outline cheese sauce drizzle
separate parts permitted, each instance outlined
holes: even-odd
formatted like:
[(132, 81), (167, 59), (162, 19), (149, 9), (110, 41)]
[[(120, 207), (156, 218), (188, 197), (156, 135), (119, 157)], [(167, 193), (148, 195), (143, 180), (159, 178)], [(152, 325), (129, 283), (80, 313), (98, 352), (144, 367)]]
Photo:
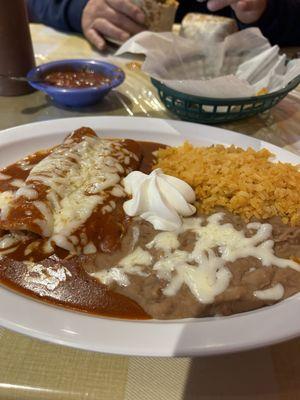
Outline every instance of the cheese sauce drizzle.
[[(222, 223), (224, 213), (215, 213), (208, 218), (205, 226), (201, 218), (184, 218), (181, 228), (175, 232), (160, 232), (144, 247), (148, 250), (136, 249), (111, 269), (101, 271), (93, 275), (105, 284), (109, 284), (113, 281), (121, 285), (126, 286), (130, 284), (129, 274), (148, 275), (145, 266), (151, 266), (158, 278), (167, 282), (162, 292), (167, 296), (174, 296), (179, 291), (183, 284), (187, 285), (190, 291), (199, 302), (207, 304), (213, 303), (216, 296), (225, 291), (229, 285), (232, 276), (227, 264), (249, 256), (259, 259), (264, 267), (276, 266), (280, 268), (292, 268), (300, 273), (300, 265), (294, 261), (277, 257), (274, 253), (274, 241), (270, 239), (272, 231), (272, 225), (265, 223), (249, 223), (246, 228), (252, 232), (252, 236), (246, 237), (243, 231), (236, 230), (231, 223)], [(281, 285), (267, 290), (254, 292), (254, 296), (261, 299), (281, 299), (284, 293), (284, 289)], [(179, 235), (189, 231), (195, 233), (195, 242), (193, 250), (189, 252), (180, 250)], [(151, 256), (150, 249), (160, 250), (162, 254), (157, 262), (151, 263)]]

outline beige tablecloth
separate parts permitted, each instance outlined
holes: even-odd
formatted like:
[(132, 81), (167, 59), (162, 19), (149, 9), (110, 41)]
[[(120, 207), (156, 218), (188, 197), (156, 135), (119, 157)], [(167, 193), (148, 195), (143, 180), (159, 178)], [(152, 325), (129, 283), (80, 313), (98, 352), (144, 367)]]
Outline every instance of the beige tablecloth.
[[(298, 376), (300, 369), (300, 340), (295, 340), (271, 347), (238, 354), (207, 358), (156, 358), (113, 356), (77, 350), (43, 342), (3, 329), (0, 332), (0, 400), (32, 400), (36, 399), (67, 400), (71, 399), (132, 400), (148, 400), (152, 399), (169, 400), (240, 400), (260, 399), (267, 400), (300, 400), (300, 380)], [(57, 108), (41, 93), (37, 92), (27, 96), (12, 98), (0, 98), (0, 129), (34, 121), (82, 115), (137, 115), (154, 117), (174, 118), (165, 109), (158, 99), (155, 91), (146, 76), (126, 65), (130, 60), (113, 60), (122, 64), (127, 76), (123, 85), (107, 97), (104, 102), (94, 107), (79, 111)], [(265, 140), (300, 154), (300, 91), (299, 87), (272, 110), (259, 116), (221, 126), (226, 128)], [(99, 54), (95, 53), (84, 39), (78, 36), (65, 35), (38, 25), (31, 28), (38, 63), (61, 58), (91, 57), (100, 58)], [(109, 50), (108, 57), (113, 53)]]

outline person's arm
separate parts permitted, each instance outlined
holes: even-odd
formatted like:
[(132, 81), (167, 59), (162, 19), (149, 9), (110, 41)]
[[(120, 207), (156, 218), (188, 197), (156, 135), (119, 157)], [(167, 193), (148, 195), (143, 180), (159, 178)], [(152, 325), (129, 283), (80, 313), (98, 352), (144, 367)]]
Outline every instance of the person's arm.
[(105, 46), (105, 37), (109, 37), (121, 41), (127, 40), (131, 36), (145, 29), (143, 24), (145, 17), (143, 12), (130, 0), (26, 0), (30, 21), (42, 23), (60, 30), (69, 31), (82, 32), (87, 39), (96, 47), (100, 50), (103, 50)]
[(89, 0), (26, 0), (29, 17), (30, 21), (44, 24), (63, 31), (69, 31), (82, 32), (82, 28), (81, 21), (83, 10)]
[(300, 45), (300, 25), (299, 21), (300, 13), (300, 0), (209, 0), (207, 4), (209, 9), (214, 12), (225, 8), (231, 5), (232, 11), (232, 15), (235, 16), (241, 29), (253, 26), (259, 27), (264, 35), (269, 39), (272, 44), (277, 44), (283, 46), (287, 46)]
[(269, 39), (272, 44), (277, 44), (283, 46), (300, 46), (300, 0), (268, 0), (268, 5), (267, 9), (261, 18), (255, 25), (259, 27), (264, 35)]

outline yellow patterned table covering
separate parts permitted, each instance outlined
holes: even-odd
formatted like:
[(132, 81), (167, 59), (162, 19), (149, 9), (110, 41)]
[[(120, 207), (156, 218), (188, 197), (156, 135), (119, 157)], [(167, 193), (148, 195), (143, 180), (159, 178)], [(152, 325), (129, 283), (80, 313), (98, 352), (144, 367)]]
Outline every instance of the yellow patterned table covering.
[[(208, 358), (176, 358), (170, 359), (116, 356), (105, 355), (73, 349), (47, 343), (2, 329), (0, 333), (0, 400), (75, 400), (79, 399), (94, 400), (229, 400), (296, 400), (300, 399), (300, 380), (298, 376), (300, 369), (300, 340), (295, 340), (267, 348), (244, 353)], [(39, 25), (32, 25), (32, 33), (37, 61), (39, 63), (62, 58), (110, 58), (121, 65), (125, 70), (127, 77), (123, 85), (111, 94), (99, 105), (83, 110), (72, 110), (55, 107), (42, 93), (37, 92), (27, 96), (12, 98), (0, 98), (0, 129), (35, 121), (82, 115), (136, 115), (152, 117), (175, 118), (165, 110), (148, 78), (139, 71), (133, 70), (126, 66), (130, 60), (117, 60), (112, 57), (112, 49), (104, 57), (93, 51), (88, 43), (81, 36), (63, 34)], [(222, 127), (246, 134), (272, 143), (300, 154), (300, 89), (298, 88), (273, 109), (256, 117), (224, 125)]]
[(248, 352), (209, 358), (156, 358), (113, 356), (77, 350), (35, 340), (2, 329), (0, 339), (1, 352), (0, 363), (0, 400), (178, 400), (298, 400), (300, 396), (299, 366), (300, 339), (267, 348)]

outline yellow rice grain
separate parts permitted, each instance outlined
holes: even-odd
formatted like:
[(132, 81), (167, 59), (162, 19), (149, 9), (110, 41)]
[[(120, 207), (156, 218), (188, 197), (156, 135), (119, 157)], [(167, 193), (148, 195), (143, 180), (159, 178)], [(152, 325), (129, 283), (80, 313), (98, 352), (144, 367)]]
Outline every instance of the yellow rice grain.
[(207, 148), (201, 147), (195, 147), (187, 142), (177, 148), (160, 149), (157, 154), (157, 163), (154, 168), (161, 168), (166, 173), (177, 177), (189, 183), (195, 191), (197, 200), (196, 205), (200, 212), (208, 214), (213, 211), (215, 207), (220, 206), (224, 207), (231, 212), (239, 215), (247, 221), (254, 217), (264, 219), (279, 215), (284, 223), (288, 223), (294, 226), (300, 224), (300, 175), (299, 166), (295, 166), (285, 163), (270, 161), (273, 155), (266, 149), (256, 151), (251, 148), (245, 150), (233, 146), (226, 148), (222, 145), (218, 145)]

